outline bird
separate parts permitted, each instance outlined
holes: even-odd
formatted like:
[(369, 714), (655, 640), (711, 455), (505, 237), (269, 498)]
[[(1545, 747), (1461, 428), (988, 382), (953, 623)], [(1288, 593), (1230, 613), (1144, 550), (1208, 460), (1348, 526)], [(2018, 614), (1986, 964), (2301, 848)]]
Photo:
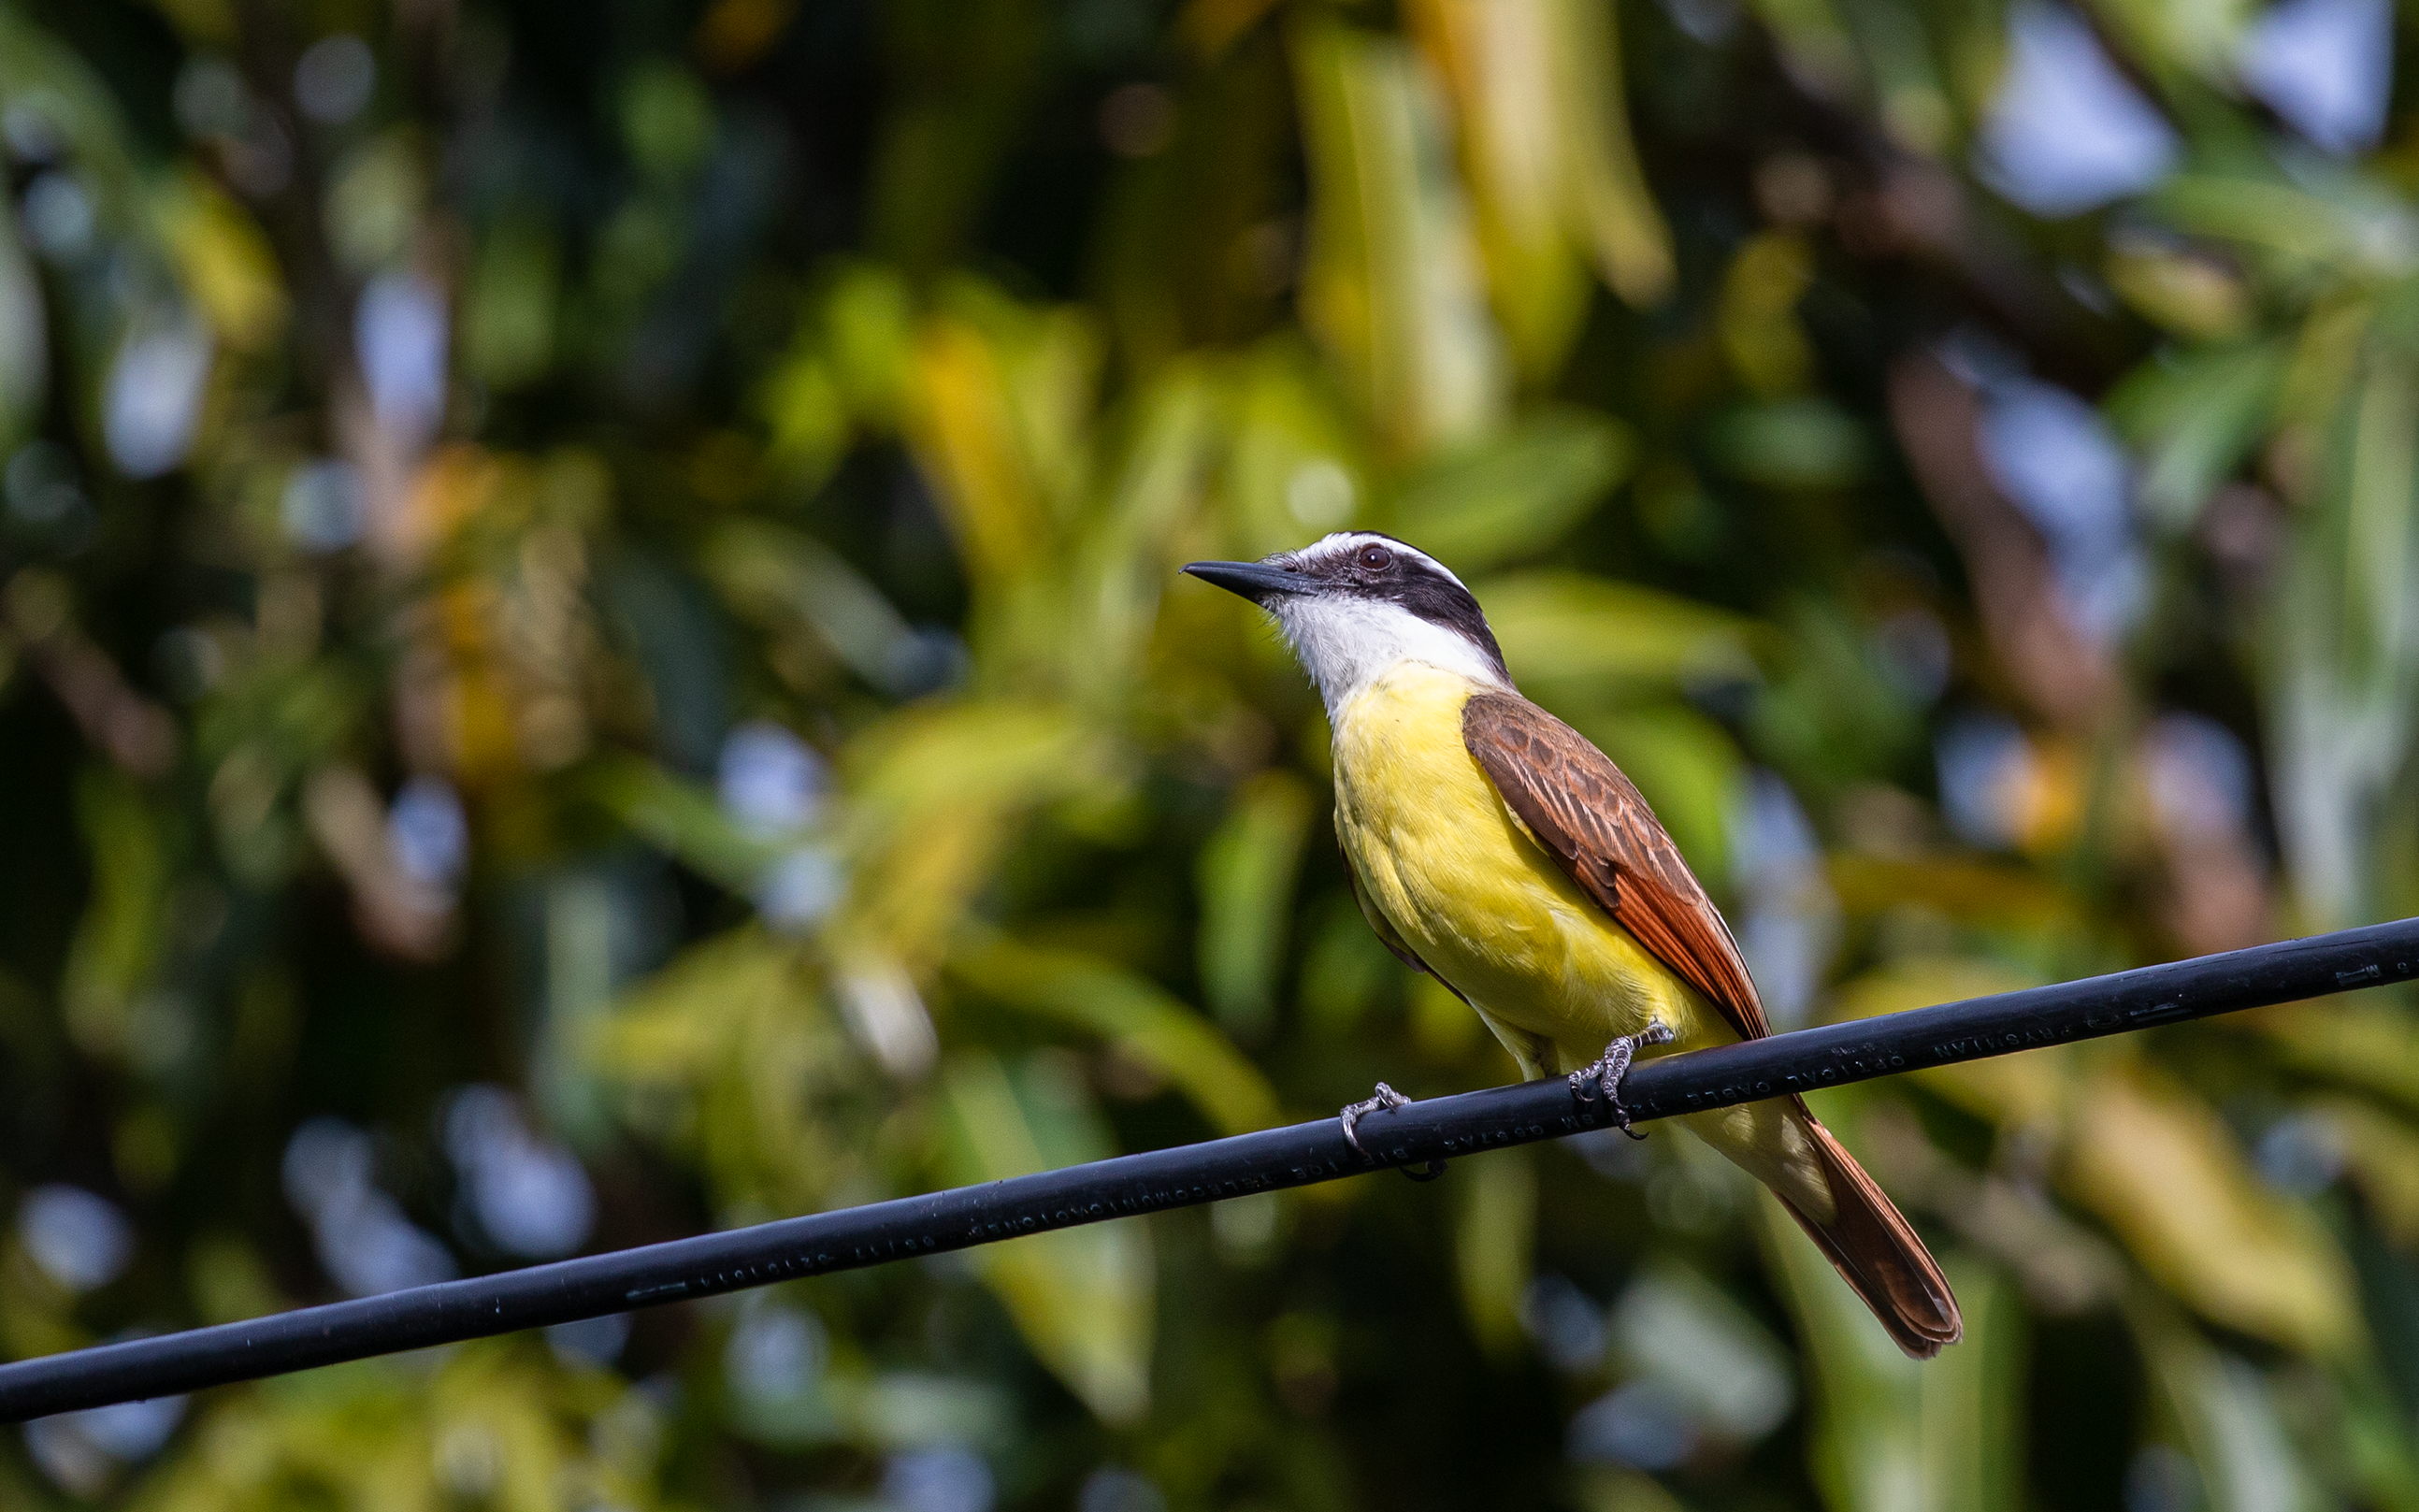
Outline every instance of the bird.
[[(1567, 1072), (1576, 1095), (1612, 1098), (1633, 1056), (1707, 1047), (1769, 1034), (1767, 1013), (1731, 930), (1632, 781), (1586, 737), (1518, 692), (1477, 599), (1448, 567), (1413, 546), (1373, 531), (1348, 531), (1254, 562), (1193, 562), (1182, 572), (1250, 600), (1271, 617), (1321, 695), (1332, 730), (1335, 827), (1362, 911), (1380, 940), (1409, 966), (1434, 977), (1474, 1011), (1528, 1078)], [(1684, 1127), (1768, 1187), (1908, 1355), (1927, 1359), (1963, 1335), (1958, 1304), (1939, 1268), (1905, 1217), (1796, 1095), (1679, 1117)], [(1355, 1149), (1358, 1118), (1405, 1101), (1381, 1082), (1376, 1096), (1340, 1115)]]

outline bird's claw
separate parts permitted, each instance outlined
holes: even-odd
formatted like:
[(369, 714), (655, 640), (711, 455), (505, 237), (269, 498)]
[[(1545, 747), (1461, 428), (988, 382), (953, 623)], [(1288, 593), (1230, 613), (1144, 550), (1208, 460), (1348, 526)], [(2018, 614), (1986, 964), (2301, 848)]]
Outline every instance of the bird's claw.
[(1372, 1159), (1359, 1139), (1357, 1128), (1360, 1119), (1368, 1114), (1394, 1109), (1408, 1104), (1410, 1100), (1381, 1081), (1377, 1083), (1373, 1095), (1366, 1099), (1345, 1106), (1339, 1114), (1345, 1138), (1354, 1150), (1366, 1158)]
[(1639, 1035), (1618, 1037), (1610, 1041), (1600, 1059), (1568, 1076), (1573, 1098), (1582, 1103), (1601, 1100), (1607, 1103), (1617, 1127), (1636, 1140), (1646, 1136), (1631, 1128), (1631, 1117), (1619, 1099), (1618, 1090), (1639, 1046), (1669, 1043), (1675, 1038), (1672, 1030), (1656, 1020)]
[[(1376, 1085), (1372, 1097), (1346, 1105), (1339, 1114), (1345, 1138), (1355, 1151), (1374, 1164), (1376, 1160), (1361, 1143), (1357, 1131), (1359, 1120), (1369, 1114), (1406, 1106), (1411, 1100), (1381, 1081)], [(1423, 1171), (1413, 1171), (1409, 1166), (1398, 1167), (1406, 1176), (1417, 1180), (1430, 1180), (1442, 1174), (1445, 1164), (1440, 1160), (1430, 1160)]]

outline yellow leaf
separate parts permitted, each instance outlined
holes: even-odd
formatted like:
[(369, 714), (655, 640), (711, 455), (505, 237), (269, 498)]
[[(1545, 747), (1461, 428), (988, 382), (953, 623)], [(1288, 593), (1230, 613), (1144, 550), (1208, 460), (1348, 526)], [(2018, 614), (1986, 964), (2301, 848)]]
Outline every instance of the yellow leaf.
[(976, 701), (912, 706), (862, 733), (842, 755), (850, 798), (840, 844), (852, 876), (850, 898), (837, 925), (919, 972), (933, 962), (1022, 815), (1045, 803), (1080, 797), (1097, 800), (1117, 788), (1111, 749), (1102, 733), (1064, 707), (1006, 701)]
[(2419, 1252), (2419, 1128), (2366, 1103), (2346, 1097), (2323, 1101), (2313, 1107), (2341, 1144), (2350, 1175), (2364, 1198), (2369, 1217), (2387, 1239), (2408, 1252)]
[(1557, 50), (1549, 60), (1559, 108), (1556, 129), (1569, 147), (1566, 186), (1578, 234), (1606, 283), (1632, 306), (1658, 305), (1670, 295), (1675, 274), (1672, 238), (1644, 178), (1628, 129), (1613, 8), (1608, 0), (1563, 0)]
[(1734, 370), (1751, 390), (1767, 397), (1785, 394), (1803, 388), (1813, 375), (1814, 353), (1795, 309), (1812, 283), (1812, 254), (1802, 237), (1788, 231), (1769, 231), (1749, 239), (1741, 247), (1726, 271), (1716, 320), (1718, 334)]
[(1457, 117), (1461, 161), (1474, 197), (1478, 235), (1487, 257), (1494, 305), (1524, 373), (1542, 378), (1559, 366), (1584, 316), (1590, 282), (1566, 223), (1564, 184), (1569, 147), (1557, 129), (1555, 24), (1564, 0), (1422, 0), (1406, 8), (1406, 20), (1449, 87)]
[(2350, 1304), (2357, 1289), (2342, 1255), (2307, 1215), (2259, 1185), (2226, 1129), (2208, 1106), (2148, 1071), (2114, 1065), (2094, 1074), (2075, 1098), (2063, 1174), (2065, 1186), (2120, 1238), (2144, 1270), (2168, 1290), (2216, 1322), (2310, 1353), (2339, 1355), (2360, 1335)]
[(2119, 240), (2112, 246), (2103, 266), (2109, 285), (2137, 314), (2192, 341), (2223, 341), (2243, 333), (2253, 315), (2251, 291), (2237, 273), (2211, 257), (2149, 241)]
[(1506, 392), (1500, 340), (1479, 287), (1479, 260), (1466, 208), (1451, 167), (1435, 87), (1416, 54), (1404, 42), (1307, 18), (1295, 34), (1294, 61), (1308, 149), (1312, 196), (1310, 240), (1300, 293), (1303, 320), (1323, 342), (1379, 430), (1405, 455), (1481, 435), (1501, 418)]
[(170, 179), (160, 193), (153, 208), (161, 234), (175, 257), (185, 286), (227, 346), (242, 351), (263, 351), (283, 333), (289, 311), (282, 275), (264, 234), (247, 211), (200, 173), (189, 170)]
[(1530, 1282), (1536, 1232), (1537, 1182), (1533, 1165), (1525, 1150), (1502, 1150), (1466, 1164), (1456, 1195), (1454, 1238), (1456, 1280), (1465, 1314), (1481, 1347), (1497, 1360), (1513, 1357), (1523, 1346), (1519, 1306)]
[(1987, 925), (2026, 934), (2059, 933), (2081, 938), (2086, 925), (2069, 896), (2027, 868), (1949, 856), (1887, 857), (1839, 854), (1829, 859), (1830, 881), (1851, 916), (1869, 916), (1903, 906), (1916, 906), (1959, 921)]
[(2380, 995), (2279, 1005), (2216, 1020), (2222, 1026), (2255, 1033), (2264, 1041), (2263, 1050), (2286, 1069), (2393, 1099), (2407, 1111), (2419, 1114), (2419, 1025), (2410, 1008)]
[(920, 405), (919, 449), (965, 556), (969, 572), (979, 581), (995, 584), (1021, 576), (1040, 556), (1047, 543), (1046, 514), (1029, 458), (1021, 448), (1003, 393), (1004, 378), (994, 352), (978, 332), (966, 324), (944, 319), (929, 329), (916, 349)]
[(1656, 303), (1668, 293), (1673, 270), (1670, 237), (1643, 182), (1629, 136), (1610, 6), (1600, 0), (1425, 0), (1408, 8), (1413, 31), (1445, 80), (1456, 109), (1462, 161), (1473, 193), (1497, 308), (1527, 374), (1548, 378), (1559, 365), (1586, 312), (1588, 263), (1630, 304)]

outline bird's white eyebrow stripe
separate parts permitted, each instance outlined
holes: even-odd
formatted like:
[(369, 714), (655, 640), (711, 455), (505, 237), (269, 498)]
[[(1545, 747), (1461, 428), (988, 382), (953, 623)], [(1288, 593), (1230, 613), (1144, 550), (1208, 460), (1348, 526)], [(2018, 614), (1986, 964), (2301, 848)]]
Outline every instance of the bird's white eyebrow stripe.
[(1298, 556), (1305, 560), (1342, 554), (1366, 542), (1380, 545), (1400, 555), (1416, 560), (1466, 592), (1468, 587), (1455, 573), (1428, 554), (1405, 543), (1369, 532), (1339, 532), (1331, 533), (1299, 552)]

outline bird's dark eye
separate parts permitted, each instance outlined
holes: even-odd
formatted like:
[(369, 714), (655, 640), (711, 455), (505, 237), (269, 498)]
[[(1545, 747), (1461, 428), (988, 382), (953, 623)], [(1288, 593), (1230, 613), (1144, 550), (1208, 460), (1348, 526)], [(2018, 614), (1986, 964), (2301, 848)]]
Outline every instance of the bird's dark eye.
[(1357, 563), (1362, 568), (1373, 571), (1380, 571), (1392, 565), (1394, 561), (1393, 553), (1384, 547), (1373, 544), (1363, 547), (1357, 554)]

